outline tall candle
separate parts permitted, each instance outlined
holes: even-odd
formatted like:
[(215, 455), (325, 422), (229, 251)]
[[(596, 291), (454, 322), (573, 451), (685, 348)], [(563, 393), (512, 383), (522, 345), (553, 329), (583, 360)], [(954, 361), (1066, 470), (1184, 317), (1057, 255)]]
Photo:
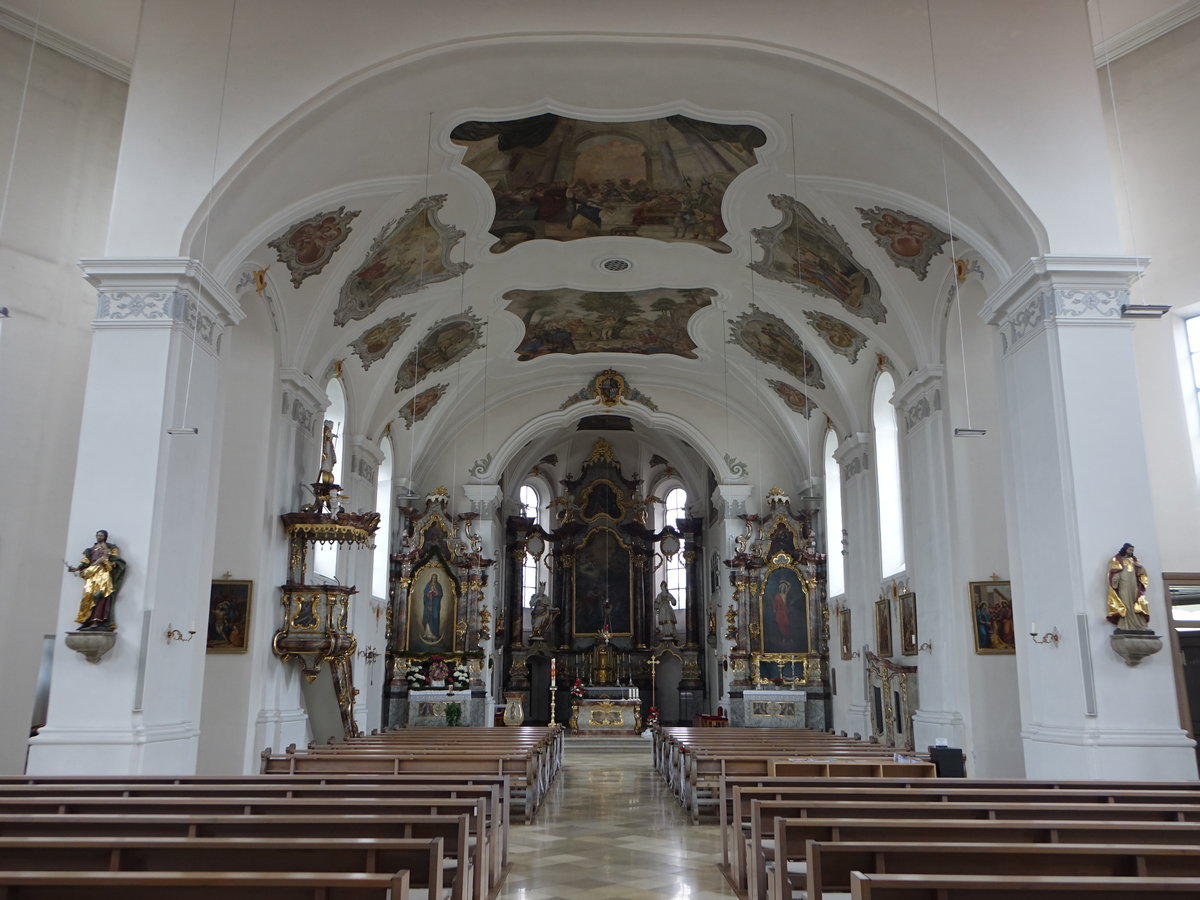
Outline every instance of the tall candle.
[(552, 658), (550, 662), (550, 677), (552, 682), (556, 679), (556, 659)]

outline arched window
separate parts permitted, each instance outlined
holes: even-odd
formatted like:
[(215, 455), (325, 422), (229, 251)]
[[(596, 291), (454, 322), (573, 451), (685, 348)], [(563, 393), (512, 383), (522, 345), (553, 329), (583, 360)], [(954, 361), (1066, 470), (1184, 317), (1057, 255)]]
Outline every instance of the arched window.
[(883, 372), (876, 381), (873, 406), (873, 417), (879, 509), (881, 576), (885, 578), (904, 570), (905, 566), (898, 428), (895, 410), (891, 403), (895, 390), (894, 380), (889, 373)]
[[(332, 378), (327, 385), (326, 392), (329, 404), (325, 412), (324, 419), (332, 422), (335, 439), (335, 450), (336, 460), (332, 470), (334, 483), (341, 485), (342, 481), (344, 454), (344, 435), (346, 415), (346, 396), (338, 378)], [(315, 574), (336, 580), (337, 575), (338, 545), (330, 543), (319, 543), (314, 546), (313, 561), (313, 570)]]
[[(522, 607), (530, 608), (532, 598), (537, 590), (538, 582), (541, 575), (541, 562), (526, 552), (522, 564), (521, 575)], [(532, 518), (537, 524), (541, 525), (541, 501), (537, 490), (529, 484), (525, 484), (520, 487), (518, 497), (522, 508), (521, 515), (526, 518)]]
[[(682, 612), (687, 606), (687, 571), (682, 548), (666, 563), (665, 574), (668, 589), (678, 602), (678, 612)], [(677, 529), (676, 520), (687, 517), (687, 493), (682, 487), (675, 487), (668, 491), (664, 499), (662, 527), (670, 526)]]
[(843, 594), (845, 590), (844, 558), (841, 553), (843, 524), (840, 468), (834, 456), (838, 445), (837, 436), (831, 428), (827, 431), (824, 448), (824, 485), (828, 594), (831, 598)]
[(378, 598), (386, 598), (388, 593), (389, 558), (392, 510), (392, 482), (394, 467), (391, 437), (386, 434), (381, 441), (382, 459), (377, 475), (376, 500), (375, 509), (381, 515), (372, 565), (372, 594)]

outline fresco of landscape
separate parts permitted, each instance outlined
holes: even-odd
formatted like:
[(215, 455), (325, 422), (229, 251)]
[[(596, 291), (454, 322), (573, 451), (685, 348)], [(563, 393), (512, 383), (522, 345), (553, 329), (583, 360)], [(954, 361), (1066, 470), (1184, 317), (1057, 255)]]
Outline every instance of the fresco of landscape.
[(451, 133), (451, 140), (467, 149), (461, 163), (484, 179), (496, 200), (495, 218), (489, 230), (497, 239), (491, 250), (498, 254), (531, 239), (568, 241), (597, 236), (631, 236), (696, 243), (724, 253), (731, 249), (720, 240), (727, 231), (721, 213), (723, 196), (735, 177), (758, 162), (754, 151), (766, 142), (764, 131), (752, 125), (711, 123), (679, 115), (636, 122), (590, 122), (549, 113), (520, 120), (497, 122), (471, 121), (459, 124)]
[(598, 292), (562, 288), (549, 290), (512, 290), (504, 294), (508, 311), (519, 317), (525, 325), (525, 333), (516, 350), (519, 361), (526, 361), (552, 353), (575, 354), (598, 352), (632, 353), (641, 355), (672, 354), (691, 359), (696, 359), (696, 345), (688, 334), (688, 321), (697, 311), (710, 305), (717, 292), (711, 289), (659, 289), (624, 292)]

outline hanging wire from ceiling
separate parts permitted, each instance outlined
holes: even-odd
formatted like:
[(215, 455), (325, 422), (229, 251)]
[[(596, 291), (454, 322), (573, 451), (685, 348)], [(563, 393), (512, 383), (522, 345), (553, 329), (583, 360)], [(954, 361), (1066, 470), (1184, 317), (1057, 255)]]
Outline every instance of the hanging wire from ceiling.
[(978, 437), (986, 434), (986, 429), (974, 427), (972, 423), (964, 332), (962, 320), (962, 303), (958, 273), (957, 253), (945, 148), (945, 129), (948, 124), (942, 115), (932, 16), (931, 0), (926, 0), (927, 25), (933, 87), (938, 128), (938, 142), (950, 251), (952, 288), (957, 318), (962, 369), (962, 381), (966, 419), (966, 427), (954, 427), (954, 437)]
[[(223, 112), (226, 99), (233, 37), (238, 4), (238, 0), (233, 0), (231, 6), (215, 132), (210, 177), (210, 185), (205, 204), (204, 224), (202, 232), (197, 279), (200, 293), (205, 279), (208, 241), (215, 199), (214, 195), (219, 161), (219, 153), (223, 122)], [(202, 298), (199, 294), (196, 299), (196, 319), (192, 326), (184, 399), (180, 416), (180, 424), (166, 429), (169, 435), (196, 436), (199, 432), (198, 427), (187, 424), (197, 339), (200, 326), (200, 305)]]
[(5, 179), (3, 195), (0, 199), (0, 235), (2, 235), (13, 176), (29, 88), (31, 81), (35, 51), (39, 40), (40, 26), (43, 8), (43, 1), (39, 0), (36, 12), (22, 87), (12, 142), (9, 162)]
[[(1136, 268), (1136, 285), (1143, 290), (1142, 282), (1145, 274), (1145, 258), (1136, 253), (1138, 246), (1123, 138), (1118, 112), (1115, 88), (1112, 72), (1112, 54), (1107, 47), (1101, 0), (1095, 0), (1097, 26), (1100, 34), (1100, 44), (1104, 49), (1104, 60), (1103, 67), (1107, 84), (1122, 183), (1130, 248), (1134, 256)], [(1127, 304), (1122, 305), (1121, 312), (1123, 318), (1159, 318), (1169, 310), (1169, 306), (1149, 304)]]
[[(421, 340), (419, 336), (414, 345), (413, 356), (413, 382), (410, 390), (412, 394), (408, 403), (409, 410), (408, 427), (410, 434), (410, 447), (408, 471), (408, 485), (407, 490), (411, 496), (415, 496), (413, 477), (415, 454), (417, 398), (416, 388), (419, 378), (419, 362), (421, 346)], [(421, 252), (419, 261), (417, 291), (424, 287), (424, 271), (428, 248), (427, 243), (429, 229), (421, 226), (421, 213), (418, 213), (417, 222), (420, 233)], [(430, 186), (430, 174), (433, 110), (428, 113), (423, 197), (428, 198)], [(425, 221), (428, 222), (428, 214), (425, 212)]]

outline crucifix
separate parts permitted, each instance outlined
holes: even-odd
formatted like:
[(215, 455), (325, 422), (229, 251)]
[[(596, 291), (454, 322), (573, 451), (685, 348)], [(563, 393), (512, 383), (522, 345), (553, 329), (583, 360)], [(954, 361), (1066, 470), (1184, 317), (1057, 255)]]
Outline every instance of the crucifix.
[(650, 668), (651, 672), (652, 707), (656, 708), (656, 669), (660, 662), (658, 656), (653, 655), (647, 660), (646, 665)]

